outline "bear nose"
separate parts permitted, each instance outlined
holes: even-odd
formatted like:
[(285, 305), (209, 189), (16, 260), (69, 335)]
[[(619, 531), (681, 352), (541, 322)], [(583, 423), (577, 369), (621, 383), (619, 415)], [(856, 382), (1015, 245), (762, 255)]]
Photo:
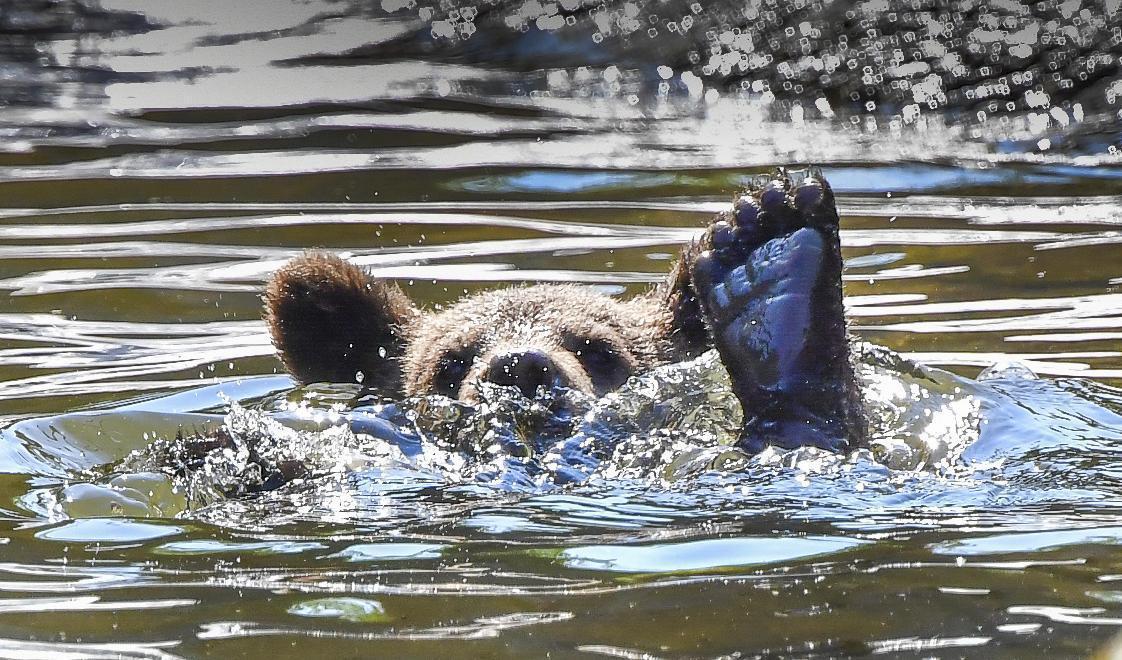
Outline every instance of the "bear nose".
[(493, 356), (490, 361), (484, 379), (495, 384), (517, 387), (526, 398), (532, 398), (540, 385), (547, 389), (565, 384), (557, 365), (546, 352), (536, 349), (506, 352)]

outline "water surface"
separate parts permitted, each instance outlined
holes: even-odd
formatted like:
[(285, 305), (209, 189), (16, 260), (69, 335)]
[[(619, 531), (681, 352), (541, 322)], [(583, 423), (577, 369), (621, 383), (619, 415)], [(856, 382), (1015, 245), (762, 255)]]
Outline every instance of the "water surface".
[[(1117, 95), (1108, 76), (1079, 99), (1057, 99), (1031, 111), (958, 112), (951, 97), (930, 106), (848, 105), (834, 96), (762, 91), (689, 61), (710, 30), (721, 54), (738, 48), (729, 7), (628, 2), (560, 29), (546, 6), (498, 5), (480, 16), (434, 14), (409, 3), (275, 2), (272, 6), (110, 0), (100, 3), (0, 4), (0, 344), (0, 648), (8, 653), (140, 658), (281, 655), (710, 657), (738, 652), (747, 656), (1072, 657), (1104, 644), (1122, 626), (1122, 462), (1122, 168)], [(631, 384), (638, 393), (680, 398), (677, 417), (658, 418), (574, 486), (496, 456), (475, 457), (432, 442), (398, 446), (331, 427), (355, 402), (355, 387), (296, 389), (275, 360), (260, 315), (259, 291), (271, 270), (311, 246), (338, 250), (433, 307), (482, 288), (522, 282), (579, 282), (618, 296), (639, 292), (663, 278), (678, 250), (752, 177), (779, 165), (818, 162), (839, 194), (849, 311), (854, 334), (927, 366), (925, 371), (869, 357), (872, 404), (881, 411), (877, 449), (845, 455), (769, 452), (751, 459), (726, 452), (729, 414), (718, 368), (706, 363)], [(224, 421), (269, 431), (316, 467), (315, 479), (265, 494), (226, 499), (206, 481), (192, 491), (143, 461), (147, 448), (184, 430), (213, 428)], [(602, 414), (650, 415), (638, 397), (598, 402)]]

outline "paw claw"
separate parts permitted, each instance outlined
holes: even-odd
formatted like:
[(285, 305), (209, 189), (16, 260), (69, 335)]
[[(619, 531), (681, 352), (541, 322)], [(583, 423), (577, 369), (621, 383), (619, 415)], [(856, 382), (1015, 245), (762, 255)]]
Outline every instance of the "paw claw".
[(785, 205), (786, 199), (786, 191), (781, 181), (771, 181), (760, 194), (760, 204), (765, 211), (772, 212), (780, 210)]
[(794, 194), (794, 207), (800, 211), (805, 212), (810, 210), (819, 204), (823, 198), (823, 191), (820, 184), (816, 181), (812, 180), (807, 180), (797, 188)]
[(759, 208), (752, 197), (746, 195), (739, 198), (735, 204), (735, 218), (739, 226), (747, 226), (754, 225), (757, 221), (757, 217), (759, 213)]
[(712, 241), (712, 245), (715, 250), (725, 250), (729, 248), (734, 244), (735, 240), (733, 232), (733, 227), (727, 222), (722, 220), (714, 224), (711, 231)]

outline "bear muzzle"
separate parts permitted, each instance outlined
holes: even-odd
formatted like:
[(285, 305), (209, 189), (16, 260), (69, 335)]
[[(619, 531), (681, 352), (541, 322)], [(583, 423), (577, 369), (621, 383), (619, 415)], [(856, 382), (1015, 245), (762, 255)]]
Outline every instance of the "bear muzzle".
[(479, 393), (475, 383), (480, 381), (517, 388), (526, 398), (534, 398), (541, 387), (546, 393), (558, 388), (567, 388), (592, 393), (593, 388), (591, 380), (575, 357), (563, 349), (548, 350), (536, 347), (529, 347), (497, 351), (485, 357), (471, 376), (466, 380), (457, 398), (469, 402), (478, 402)]
[(512, 386), (518, 388), (526, 398), (533, 398), (539, 386), (548, 390), (558, 387), (571, 387), (571, 380), (559, 367), (551, 356), (541, 349), (531, 349), (523, 351), (510, 351), (493, 355), (481, 376), (482, 379), (498, 385)]

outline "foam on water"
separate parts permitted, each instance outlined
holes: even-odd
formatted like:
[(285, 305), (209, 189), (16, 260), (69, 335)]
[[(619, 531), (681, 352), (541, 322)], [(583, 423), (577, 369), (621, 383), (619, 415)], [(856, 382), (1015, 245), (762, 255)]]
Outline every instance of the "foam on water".
[[(981, 435), (983, 406), (973, 382), (912, 363), (885, 349), (861, 344), (859, 374), (864, 386), (871, 427), (870, 444), (843, 455), (807, 448), (787, 451), (771, 448), (753, 457), (735, 447), (741, 411), (716, 352), (632, 378), (617, 391), (596, 400), (570, 391), (543, 393), (532, 401), (507, 388), (484, 387), (484, 403), (473, 406), (435, 395), (394, 403), (371, 403), (352, 387), (310, 388), (268, 398), (249, 408), (232, 401), (224, 420), (226, 443), (198, 444), (208, 435), (160, 440), (64, 486), (34, 490), (23, 503), (53, 518), (99, 516), (188, 516), (254, 527), (311, 516), (367, 515), (372, 505), (388, 517), (387, 500), (414, 506), (419, 493), (446, 499), (453, 510), (474, 499), (535, 498), (567, 493), (579, 496), (618, 488), (663, 493), (669, 502), (685, 495), (718, 498), (709, 505), (725, 506), (751, 498), (764, 503), (777, 481), (802, 489), (842, 485), (857, 497), (872, 482), (886, 494), (912, 496), (898, 487), (910, 480), (969, 480), (976, 469), (993, 470), (993, 461), (964, 459), (963, 453)], [(270, 508), (286, 502), (295, 508), (273, 520)], [(770, 497), (790, 498), (780, 489)]]

